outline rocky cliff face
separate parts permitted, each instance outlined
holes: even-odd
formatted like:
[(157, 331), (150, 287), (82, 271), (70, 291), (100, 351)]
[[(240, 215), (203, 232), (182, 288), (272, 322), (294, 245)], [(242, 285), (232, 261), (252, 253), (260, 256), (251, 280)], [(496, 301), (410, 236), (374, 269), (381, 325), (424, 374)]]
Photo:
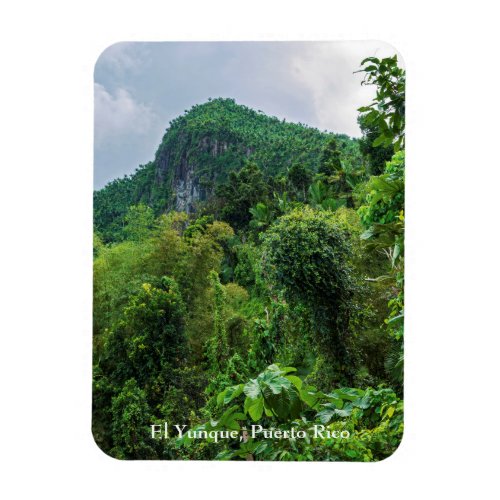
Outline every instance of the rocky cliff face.
[(172, 207), (177, 211), (182, 211), (190, 213), (194, 210), (194, 204), (201, 199), (200, 196), (199, 181), (195, 175), (196, 165), (193, 161), (190, 162), (186, 151), (183, 151), (177, 161), (171, 151), (167, 150), (160, 155), (157, 161), (156, 182), (160, 187), (164, 186), (172, 193), (171, 200)]
[(180, 152), (177, 147), (177, 155), (168, 146), (161, 152), (156, 161), (157, 166), (156, 179), (158, 185), (166, 186), (172, 194), (171, 201), (171, 207), (177, 211), (191, 213), (195, 211), (197, 202), (207, 200), (214, 194), (216, 177), (218, 173), (216, 169), (210, 169), (210, 165), (219, 161), (224, 163), (224, 155), (230, 151), (238, 150), (241, 156), (247, 157), (251, 155), (254, 149), (240, 144), (232, 144), (227, 141), (205, 136), (198, 141), (193, 148), (189, 139), (184, 140)]

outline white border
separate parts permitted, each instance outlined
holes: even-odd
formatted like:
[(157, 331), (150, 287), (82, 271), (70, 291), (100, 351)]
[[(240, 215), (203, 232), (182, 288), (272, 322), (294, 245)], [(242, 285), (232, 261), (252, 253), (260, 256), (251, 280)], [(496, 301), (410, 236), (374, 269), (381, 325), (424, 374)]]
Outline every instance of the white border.
[[(491, 497), (498, 444), (498, 397), (491, 385), (498, 380), (497, 366), (498, 327), (494, 316), (498, 300), (498, 251), (493, 242), (499, 226), (496, 207), (498, 99), (495, 93), (499, 72), (495, 47), (496, 18), (486, 2), (476, 1), (473, 9), (458, 3), (421, 1), (410, 6), (398, 1), (321, 2), (220, 1), (200, 2), (109, 1), (93, 4), (50, 0), (9, 4), (2, 16), (2, 149), (2, 310), (2, 454), (5, 476), (0, 487), (10, 493), (3, 498), (150, 498), (154, 495), (213, 498), (312, 498), (321, 494), (354, 498), (441, 498)], [(113, 42), (125, 40), (335, 40), (380, 39), (391, 43), (403, 54), (408, 72), (407, 165), (407, 242), (406, 429), (403, 443), (394, 456), (378, 464), (274, 463), (122, 462), (107, 457), (94, 444), (90, 433), (91, 323), (91, 236), (93, 65), (100, 52)]]

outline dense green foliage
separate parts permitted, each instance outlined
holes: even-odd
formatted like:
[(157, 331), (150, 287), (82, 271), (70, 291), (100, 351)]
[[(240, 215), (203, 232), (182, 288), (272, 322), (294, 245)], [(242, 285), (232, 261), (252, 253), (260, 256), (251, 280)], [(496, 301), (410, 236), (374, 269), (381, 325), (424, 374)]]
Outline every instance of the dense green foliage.
[[(229, 387), (217, 396), (218, 403), (225, 409), (220, 418), (196, 426), (195, 432), (206, 431), (211, 444), (222, 429), (253, 429), (246, 433), (247, 439), (238, 447), (221, 450), (215, 458), (225, 460), (231, 459), (262, 460), (289, 460), (370, 461), (390, 456), (401, 440), (403, 429), (403, 403), (391, 389), (380, 387), (375, 389), (369, 388), (365, 390), (345, 387), (327, 393), (317, 390), (314, 386), (306, 384), (294, 373), (296, 368), (271, 365), (254, 379), (242, 384)], [(193, 446), (193, 438), (187, 435), (177, 440), (177, 445), (186, 448)], [(272, 438), (264, 433), (265, 428)], [(348, 439), (338, 438), (349, 435)]]
[[(221, 98), (196, 107), (172, 122), (153, 161), (129, 177), (113, 182), (95, 194), (93, 434), (99, 446), (113, 457), (127, 459), (339, 460), (364, 461), (380, 460), (392, 454), (399, 444), (403, 431), (404, 207), (404, 98), (404, 71), (398, 68), (396, 58), (365, 60), (366, 82), (378, 86), (373, 105), (361, 109), (362, 117), (376, 110), (361, 142), (321, 132), (303, 125), (289, 124)], [(177, 178), (188, 165), (202, 195), (184, 212), (175, 210)], [(403, 103), (387, 104), (389, 90), (396, 89)], [(182, 436), (171, 429), (176, 425), (187, 427)], [(169, 436), (161, 435), (166, 421), (170, 427)], [(374, 152), (377, 147), (385, 150), (379, 157)]]
[(405, 140), (405, 93), (406, 75), (404, 70), (398, 66), (397, 56), (381, 59), (374, 57), (368, 57), (362, 61), (362, 71), (366, 74), (362, 84), (376, 86), (376, 97), (370, 105), (357, 109), (363, 113), (363, 122), (378, 128), (380, 134), (373, 142), (373, 147), (382, 146), (389, 147), (393, 145), (395, 152), (404, 148)]

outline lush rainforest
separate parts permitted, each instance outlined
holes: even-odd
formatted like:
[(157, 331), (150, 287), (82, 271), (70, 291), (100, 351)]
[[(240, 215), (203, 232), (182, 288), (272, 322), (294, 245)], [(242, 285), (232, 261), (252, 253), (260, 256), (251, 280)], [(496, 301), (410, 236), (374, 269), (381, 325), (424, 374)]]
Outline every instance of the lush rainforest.
[(405, 73), (395, 56), (383, 59), (371, 57), (359, 63), (364, 83), (376, 89), (375, 99), (358, 110), (362, 138), (356, 139), (277, 119), (220, 97), (195, 106), (171, 122), (152, 162), (94, 192), (93, 436), (101, 449), (119, 459), (169, 459), (378, 461), (393, 454), (403, 435), (404, 211), (405, 133)]

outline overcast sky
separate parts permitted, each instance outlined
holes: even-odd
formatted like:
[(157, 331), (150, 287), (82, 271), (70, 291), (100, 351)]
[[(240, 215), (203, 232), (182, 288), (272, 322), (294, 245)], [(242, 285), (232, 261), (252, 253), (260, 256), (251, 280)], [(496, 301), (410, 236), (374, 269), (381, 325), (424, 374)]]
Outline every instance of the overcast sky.
[(370, 102), (374, 94), (374, 88), (360, 85), (362, 75), (354, 74), (363, 58), (370, 56), (382, 57), (394, 54), (395, 49), (382, 42), (168, 42), (161, 43), (125, 42), (113, 45), (102, 53), (95, 66), (95, 114), (94, 187), (98, 189), (113, 179), (131, 173), (140, 165), (151, 161), (169, 122), (195, 104), (206, 102), (209, 97), (231, 97), (239, 103), (287, 121), (306, 123), (317, 128), (358, 137), (360, 133), (357, 123), (357, 108)]

